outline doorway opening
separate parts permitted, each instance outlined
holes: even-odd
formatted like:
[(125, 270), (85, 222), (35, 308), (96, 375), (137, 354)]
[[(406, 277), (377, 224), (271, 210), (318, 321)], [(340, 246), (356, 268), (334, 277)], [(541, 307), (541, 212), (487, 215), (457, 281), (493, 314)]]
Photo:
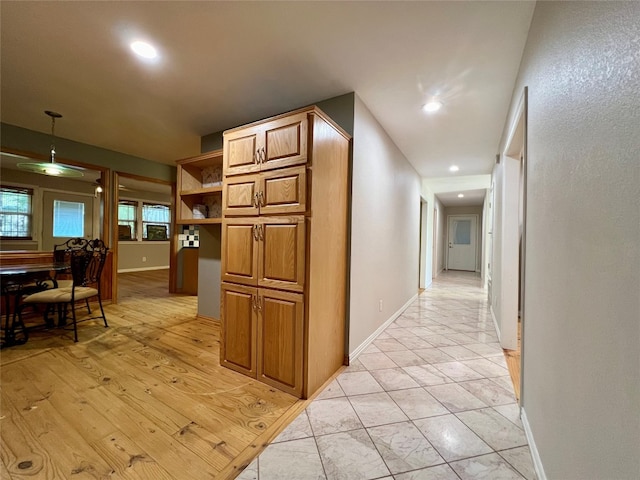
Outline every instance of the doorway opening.
[[(510, 258), (503, 258), (503, 268), (508, 268), (517, 282), (517, 291), (510, 290), (509, 296), (518, 298), (507, 298), (512, 307), (503, 320), (507, 328), (503, 328), (503, 333), (509, 332), (511, 338), (508, 345), (514, 348), (505, 348), (504, 353), (519, 404), (523, 393), (524, 342), (525, 322), (525, 281), (526, 215), (527, 155), (527, 124), (528, 90), (525, 86), (503, 157), (505, 162), (505, 185), (506, 199), (504, 208), (509, 208), (511, 212), (510, 221), (503, 220), (503, 238), (505, 242), (507, 237), (511, 239)], [(503, 298), (503, 308), (507, 299)], [(509, 169), (511, 174), (507, 175)]]
[[(143, 286), (145, 298), (162, 296), (175, 292), (174, 244), (175, 216), (175, 183), (158, 179), (120, 172), (114, 172), (114, 227), (112, 231), (112, 238), (114, 261), (113, 287), (114, 303), (116, 303), (120, 287), (127, 289), (139, 289)], [(123, 298), (127, 298), (135, 292), (138, 297), (143, 293), (129, 291), (123, 292)], [(125, 281), (120, 286), (118, 280), (121, 275)]]
[(428, 273), (427, 264), (427, 226), (428, 206), (428, 202), (421, 200), (420, 207), (420, 217), (419, 262), (419, 292), (422, 292), (430, 282), (427, 283), (427, 277)]

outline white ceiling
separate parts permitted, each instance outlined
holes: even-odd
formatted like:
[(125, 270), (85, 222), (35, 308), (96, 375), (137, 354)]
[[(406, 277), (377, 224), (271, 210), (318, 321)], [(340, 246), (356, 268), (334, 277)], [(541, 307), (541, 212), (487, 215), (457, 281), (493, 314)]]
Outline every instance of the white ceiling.
[[(200, 153), (200, 136), (353, 91), (362, 99), (422, 177), (446, 177), (451, 164), (461, 167), (456, 177), (491, 173), (533, 11), (534, 2), (187, 2), (27, 2), (1, 1), (1, 122), (49, 133), (51, 120), (42, 112), (51, 109), (65, 115), (56, 124), (57, 136), (165, 163)], [(158, 47), (161, 57), (157, 63), (142, 63), (131, 54), (127, 44), (135, 38), (148, 39)], [(434, 94), (445, 103), (441, 111), (428, 116), (420, 108)]]

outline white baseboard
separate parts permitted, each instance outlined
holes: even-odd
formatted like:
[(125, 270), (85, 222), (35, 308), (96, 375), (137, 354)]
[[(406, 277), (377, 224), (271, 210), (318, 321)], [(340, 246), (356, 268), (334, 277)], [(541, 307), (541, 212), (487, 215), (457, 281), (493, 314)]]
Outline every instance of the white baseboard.
[(365, 349), (376, 339), (378, 335), (384, 331), (392, 322), (396, 320), (409, 305), (419, 297), (417, 293), (413, 296), (399, 309), (377, 329), (360, 345), (352, 352), (349, 355), (349, 363), (353, 362), (359, 355)]
[(497, 335), (500, 344), (501, 342), (501, 332), (492, 305), (490, 305), (490, 311), (491, 315)]
[(525, 433), (528, 441), (534, 467), (538, 480), (547, 480), (542, 463), (527, 417), (524, 408), (521, 408), (521, 418)]
[(146, 267), (142, 268), (120, 269), (116, 272), (118, 273), (122, 273), (137, 272), (145, 271), (160, 270), (168, 269), (170, 268), (168, 265), (166, 266)]

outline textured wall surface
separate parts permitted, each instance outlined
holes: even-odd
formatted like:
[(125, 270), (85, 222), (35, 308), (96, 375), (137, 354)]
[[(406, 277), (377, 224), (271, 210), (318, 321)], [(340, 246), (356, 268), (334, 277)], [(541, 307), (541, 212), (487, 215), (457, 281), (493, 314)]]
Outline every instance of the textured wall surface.
[(640, 474), (640, 78), (640, 2), (538, 2), (535, 12), (512, 104), (511, 116), (523, 86), (529, 85), (529, 124), (525, 315), (524, 336), (523, 405), (548, 479), (638, 479)]
[[(418, 284), (420, 216), (420, 177), (360, 99), (356, 96), (353, 154), (351, 241), (350, 308), (349, 352), (353, 352), (379, 327), (412, 297), (417, 293)], [(383, 309), (379, 312), (379, 300), (383, 300)]]

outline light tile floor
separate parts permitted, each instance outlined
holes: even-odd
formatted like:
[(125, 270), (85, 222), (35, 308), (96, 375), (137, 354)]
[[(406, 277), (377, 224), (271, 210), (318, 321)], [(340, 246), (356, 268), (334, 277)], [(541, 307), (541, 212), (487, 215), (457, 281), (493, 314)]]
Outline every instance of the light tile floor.
[(442, 274), (342, 373), (236, 478), (243, 480), (325, 479), (330, 480), (383, 479), (408, 480), (535, 479), (530, 452), (520, 419), (511, 381), (489, 312), (486, 297), (478, 276), (470, 273), (450, 272)]

